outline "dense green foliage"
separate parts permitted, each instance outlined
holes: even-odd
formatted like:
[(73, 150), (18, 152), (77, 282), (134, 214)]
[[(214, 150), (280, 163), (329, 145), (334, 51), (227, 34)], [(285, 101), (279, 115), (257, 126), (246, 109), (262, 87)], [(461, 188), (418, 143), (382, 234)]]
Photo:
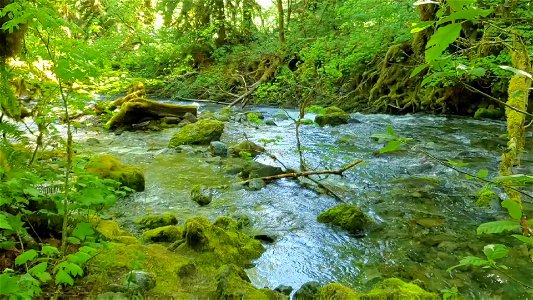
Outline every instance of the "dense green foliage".
[[(533, 257), (532, 224), (522, 206), (523, 199), (532, 197), (520, 189), (532, 183), (532, 176), (517, 171), (525, 145), (526, 116), (530, 119), (531, 57), (533, 50), (533, 5), (527, 1), (473, 0), (442, 0), (436, 1), (388, 0), (376, 4), (376, 0), (280, 0), (273, 6), (263, 7), (253, 0), (104, 0), (60, 1), (0, 0), (0, 233), (0, 297), (21, 298), (56, 295), (85, 276), (87, 263), (108, 244), (104, 240), (141, 243), (112, 224), (112, 234), (107, 234), (100, 219), (104, 211), (130, 192), (144, 190), (145, 184), (141, 170), (123, 165), (117, 158), (104, 155), (94, 158), (75, 154), (73, 131), (87, 124), (75, 120), (81, 116), (98, 115), (99, 121), (108, 119), (112, 106), (93, 102), (95, 96), (123, 93), (132, 82), (143, 82), (149, 96), (182, 100), (203, 100), (234, 105), (261, 104), (301, 107), (296, 129), (303, 122), (306, 109), (317, 114), (315, 121), (319, 126), (348, 124), (351, 111), (398, 113), (418, 112), (463, 114), (478, 117), (508, 118), (508, 142), (498, 175), (490, 176), (484, 172), (469, 176), (483, 182), (479, 202), (486, 205), (494, 195), (493, 189), (500, 188), (509, 195), (500, 205), (509, 212), (509, 219), (480, 224), (479, 235), (512, 232), (513, 241), (523, 243)], [(205, 251), (208, 239), (219, 248), (198, 255), (211, 264), (207, 272), (228, 274), (255, 294), (242, 270), (222, 265), (215, 259), (232, 251), (237, 253), (223, 263), (239, 263), (239, 252), (250, 252), (246, 259), (258, 257), (262, 249), (258, 242), (242, 235), (234, 223), (227, 220), (227, 229), (203, 219), (192, 219), (181, 229), (173, 218), (166, 227), (153, 228), (143, 236), (145, 241), (177, 242), (175, 246), (192, 252), (197, 244)], [(224, 130), (224, 120), (203, 119), (184, 126), (170, 140), (169, 147), (182, 149), (184, 145), (202, 145), (219, 140)], [(449, 269), (473, 266), (505, 271), (507, 267), (498, 262), (510, 253), (505, 241), (487, 245), (483, 250), (484, 257), (468, 256)], [(346, 204), (334, 210), (350, 220), (339, 220), (323, 215), (318, 219), (347, 228), (351, 233), (362, 234), (371, 221), (357, 208)], [(371, 137), (386, 144), (376, 155), (414, 149), (412, 139), (401, 137), (389, 126), (386, 133)], [(339, 283), (322, 289), (325, 295), (339, 293), (356, 294)], [(245, 118), (249, 124), (264, 125), (260, 113), (249, 113)], [(420, 287), (399, 281), (398, 288), (424, 294)], [(266, 150), (260, 147), (261, 151), (233, 151), (249, 160)], [(453, 161), (438, 161), (444, 165), (462, 173)], [(217, 240), (218, 231), (228, 235), (227, 241)], [(304, 171), (303, 151), (298, 139), (302, 171)], [(156, 257), (170, 255), (159, 248)], [(24, 123), (29, 116), (34, 124)]]

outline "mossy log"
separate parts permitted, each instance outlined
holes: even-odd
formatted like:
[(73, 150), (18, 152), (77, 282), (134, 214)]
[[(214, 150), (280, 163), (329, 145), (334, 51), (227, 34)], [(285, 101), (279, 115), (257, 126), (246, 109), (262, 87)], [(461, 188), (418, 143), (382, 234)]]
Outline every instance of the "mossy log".
[(158, 120), (165, 117), (183, 117), (186, 113), (190, 113), (196, 116), (197, 114), (197, 106), (178, 105), (176, 104), (163, 103), (142, 98), (136, 98), (124, 103), (120, 108), (106, 124), (107, 128), (112, 129), (119, 127), (128, 126), (150, 120)]

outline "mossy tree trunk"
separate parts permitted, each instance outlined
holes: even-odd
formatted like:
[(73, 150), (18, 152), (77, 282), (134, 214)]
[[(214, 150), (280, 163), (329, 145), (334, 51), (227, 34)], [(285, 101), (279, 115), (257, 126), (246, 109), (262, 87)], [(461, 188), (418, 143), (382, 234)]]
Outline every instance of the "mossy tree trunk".
[[(514, 174), (513, 167), (520, 164), (521, 155), (524, 150), (525, 144), (525, 122), (526, 116), (522, 113), (506, 107), (507, 128), (508, 136), (508, 147), (502, 156), (502, 161), (500, 167), (500, 175), (506, 176)], [(527, 111), (528, 100), (531, 87), (531, 79), (521, 74), (515, 74), (511, 79), (509, 83), (507, 105), (522, 111)], [(513, 40), (512, 59), (513, 68), (531, 73), (531, 66), (528, 54), (528, 50), (519, 37), (515, 35)], [(506, 191), (510, 199), (521, 204), (521, 194), (514, 190), (508, 189)]]
[(285, 31), (283, 5), (282, 0), (277, 0), (278, 21), (279, 39), (281, 44), (284, 44), (285, 42)]

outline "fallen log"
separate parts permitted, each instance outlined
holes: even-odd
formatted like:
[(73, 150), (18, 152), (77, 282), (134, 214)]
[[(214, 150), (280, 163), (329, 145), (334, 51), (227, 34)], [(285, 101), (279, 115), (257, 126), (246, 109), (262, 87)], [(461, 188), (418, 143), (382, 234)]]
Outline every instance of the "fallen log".
[(114, 114), (110, 120), (106, 124), (106, 128), (113, 129), (118, 127), (129, 126), (151, 120), (158, 120), (167, 117), (182, 117), (189, 113), (197, 117), (197, 106), (191, 105), (180, 105), (167, 103), (163, 103), (142, 98), (135, 98), (123, 103), (119, 111)]

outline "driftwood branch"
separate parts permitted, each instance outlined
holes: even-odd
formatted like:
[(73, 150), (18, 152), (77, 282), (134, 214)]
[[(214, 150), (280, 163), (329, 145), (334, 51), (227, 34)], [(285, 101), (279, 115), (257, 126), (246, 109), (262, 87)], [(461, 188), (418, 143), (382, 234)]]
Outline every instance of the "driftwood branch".
[(313, 171), (293, 172), (276, 175), (250, 179), (240, 182), (240, 184), (245, 184), (249, 183), (252, 179), (259, 179), (263, 180), (267, 182), (279, 179), (288, 178), (292, 178), (307, 177), (313, 175), (336, 175), (343, 176), (346, 171), (350, 169), (363, 162), (363, 160), (357, 160), (347, 165), (340, 169), (336, 170), (323, 170)]

